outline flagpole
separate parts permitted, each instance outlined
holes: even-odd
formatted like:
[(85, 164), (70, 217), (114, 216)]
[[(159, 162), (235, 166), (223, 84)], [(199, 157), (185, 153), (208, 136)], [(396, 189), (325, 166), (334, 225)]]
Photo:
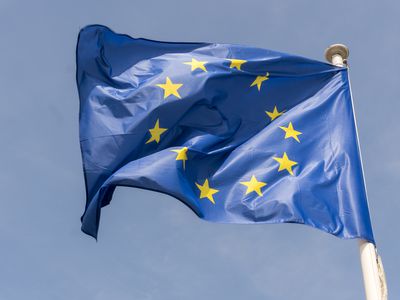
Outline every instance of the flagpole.
[[(387, 300), (387, 294), (386, 281), (381, 261), (374, 244), (365, 240), (359, 240), (359, 248), (362, 271), (363, 275), (366, 300)], [(342, 67), (347, 65), (347, 59), (349, 55), (349, 50), (345, 45), (339, 44), (334, 44), (327, 48), (325, 52), (325, 58), (333, 65)]]

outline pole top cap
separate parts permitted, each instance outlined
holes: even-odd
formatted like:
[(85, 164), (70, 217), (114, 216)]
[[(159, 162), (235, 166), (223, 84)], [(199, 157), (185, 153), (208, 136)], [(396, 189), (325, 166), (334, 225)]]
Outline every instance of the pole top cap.
[(348, 47), (342, 44), (334, 44), (330, 46), (325, 50), (325, 57), (328, 62), (332, 63), (332, 59), (334, 55), (339, 55), (344, 59), (342, 60), (346, 61), (349, 55), (349, 51)]

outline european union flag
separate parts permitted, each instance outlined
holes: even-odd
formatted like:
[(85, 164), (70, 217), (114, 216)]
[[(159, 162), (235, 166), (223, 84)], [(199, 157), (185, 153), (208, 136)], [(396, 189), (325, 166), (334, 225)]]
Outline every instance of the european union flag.
[(97, 237), (101, 208), (110, 203), (113, 192), (117, 186), (130, 186), (161, 192), (177, 198), (189, 207), (200, 217), (209, 221), (229, 223), (280, 223), (285, 222), (306, 224), (343, 238), (361, 238), (374, 242), (370, 221), (355, 125), (347, 69), (293, 55), (263, 49), (227, 44), (201, 43), (175, 43), (138, 39), (115, 33), (106, 27), (96, 25), (86, 27), (80, 32), (77, 48), (77, 81), (80, 99), (80, 139), (87, 193), (86, 209), (82, 218), (82, 230), (92, 236)]

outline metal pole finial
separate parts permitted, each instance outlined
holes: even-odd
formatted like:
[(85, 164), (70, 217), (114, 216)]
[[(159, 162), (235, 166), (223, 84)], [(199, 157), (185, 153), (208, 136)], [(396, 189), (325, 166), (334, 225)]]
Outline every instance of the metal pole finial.
[(349, 56), (349, 51), (348, 47), (342, 44), (334, 44), (330, 46), (325, 50), (325, 57), (327, 61), (333, 64), (335, 64), (335, 57), (337, 57), (339, 56), (342, 60), (345, 65), (347, 60), (347, 59)]

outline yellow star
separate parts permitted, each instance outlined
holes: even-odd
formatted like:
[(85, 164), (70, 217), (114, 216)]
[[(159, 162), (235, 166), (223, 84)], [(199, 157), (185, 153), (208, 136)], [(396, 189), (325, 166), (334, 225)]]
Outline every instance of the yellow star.
[(229, 59), (227, 60), (231, 61), (230, 66), (230, 68), (236, 68), (237, 70), (241, 70), (241, 65), (247, 62), (246, 60), (233, 59)]
[(265, 81), (269, 79), (269, 73), (267, 72), (265, 76), (257, 76), (253, 83), (252, 83), (250, 87), (254, 87), (253, 86), (257, 85), (258, 91), (260, 91), (261, 87), (263, 81)]
[(251, 180), (246, 182), (239, 182), (243, 185), (247, 186), (246, 195), (252, 192), (256, 192), (259, 196), (262, 196), (261, 188), (268, 184), (257, 180), (255, 176), (253, 175), (251, 178)]
[(208, 179), (206, 179), (203, 185), (196, 183), (197, 188), (200, 190), (200, 199), (204, 198), (208, 198), (211, 203), (215, 204), (215, 202), (212, 195), (220, 191), (209, 187), (209, 184)]
[(182, 160), (183, 162), (183, 169), (185, 169), (185, 162), (188, 158), (187, 159), (187, 154), (186, 154), (188, 150), (188, 148), (186, 147), (182, 147), (184, 148), (173, 150), (170, 151), (175, 152), (177, 153), (176, 160)]
[(159, 125), (159, 119), (157, 119), (156, 123), (154, 127), (155, 128), (149, 129), (149, 131), (151, 135), (150, 139), (145, 143), (147, 144), (154, 141), (157, 143), (159, 143), (161, 134), (168, 130), (166, 129), (168, 128), (160, 128)]
[(271, 122), (272, 121), (283, 114), (284, 112), (285, 111), (280, 112), (278, 111), (277, 106), (275, 106), (273, 112), (270, 112), (266, 111), (266, 114), (271, 118)]
[(178, 91), (178, 89), (182, 87), (183, 84), (175, 84), (171, 81), (169, 77), (166, 77), (166, 83), (164, 84), (155, 84), (159, 87), (163, 89), (164, 89), (164, 99), (171, 95), (173, 95), (180, 99), (181, 99), (181, 97)]
[(295, 139), (298, 142), (300, 142), (298, 135), (301, 135), (302, 133), (303, 132), (296, 131), (293, 127), (292, 122), (290, 122), (288, 126), (289, 127), (286, 127), (280, 126), (281, 129), (285, 131), (285, 139), (287, 139), (291, 137)]
[(191, 62), (184, 62), (184, 64), (192, 66), (191, 67), (191, 71), (193, 71), (199, 68), (200, 69), (206, 72), (207, 72), (207, 70), (204, 64), (209, 63), (206, 61), (198, 61), (195, 59), (193, 57)]
[(298, 164), (297, 162), (293, 161), (290, 160), (285, 151), (282, 157), (283, 158), (275, 157), (272, 159), (276, 160), (280, 165), (278, 171), (286, 170), (292, 175), (294, 175), (292, 169), (292, 167)]

